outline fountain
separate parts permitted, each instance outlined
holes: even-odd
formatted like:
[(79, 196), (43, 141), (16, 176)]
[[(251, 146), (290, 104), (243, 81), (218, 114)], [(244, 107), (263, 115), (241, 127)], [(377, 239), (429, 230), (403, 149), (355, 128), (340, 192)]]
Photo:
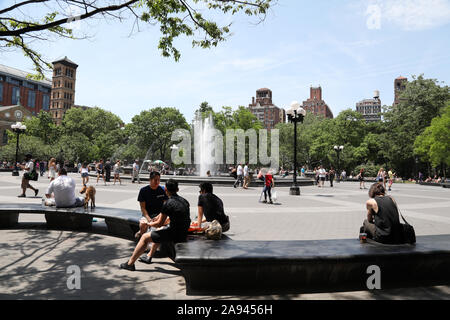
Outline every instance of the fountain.
[(198, 174), (202, 177), (206, 177), (209, 170), (212, 174), (214, 171), (215, 157), (213, 154), (216, 148), (216, 138), (217, 131), (214, 127), (213, 119), (211, 114), (203, 120), (201, 113), (198, 113), (195, 118), (194, 123), (194, 149), (195, 155), (194, 162), (196, 165)]

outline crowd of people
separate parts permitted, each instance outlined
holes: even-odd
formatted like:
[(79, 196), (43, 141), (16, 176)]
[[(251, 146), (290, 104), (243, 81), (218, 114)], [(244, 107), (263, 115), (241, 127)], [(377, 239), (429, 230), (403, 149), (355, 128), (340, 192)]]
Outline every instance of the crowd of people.
[[(219, 224), (222, 232), (230, 230), (230, 219), (225, 213), (224, 204), (220, 197), (213, 193), (213, 185), (209, 182), (204, 182), (199, 185), (199, 194), (197, 204), (197, 216), (193, 222), (190, 217), (190, 203), (179, 194), (178, 181), (169, 178), (164, 187), (160, 185), (162, 175), (157, 171), (151, 171), (149, 179), (149, 184), (140, 189), (137, 199), (139, 203), (142, 216), (139, 222), (139, 230), (135, 235), (138, 242), (130, 258), (119, 266), (123, 269), (134, 271), (136, 261), (149, 264), (152, 260), (161, 243), (172, 244), (186, 241), (189, 230), (194, 227), (205, 230), (210, 225), (215, 222)], [(366, 203), (367, 215), (360, 230), (370, 238), (381, 243), (394, 244), (403, 241), (402, 229), (399, 218), (398, 206), (392, 197), (386, 195), (386, 191), (391, 189), (395, 174), (391, 169), (387, 172), (381, 167), (377, 174), (376, 181), (369, 189), (369, 199)], [(48, 163), (48, 178), (50, 182), (45, 194), (46, 199), (54, 199), (54, 204), (58, 207), (77, 207), (84, 205), (84, 198), (75, 196), (75, 182), (73, 178), (68, 176), (65, 166), (60, 166), (55, 159), (51, 158)], [(30, 184), (38, 174), (38, 162), (32, 159), (32, 155), (27, 153), (24, 164), (19, 165), (24, 170), (22, 181), (22, 194), (18, 197), (24, 197), (27, 189), (33, 190), (36, 197), (39, 191)], [(265, 183), (260, 197), (264, 196), (264, 203), (273, 203), (274, 173), (272, 169), (255, 169), (256, 177)], [(240, 186), (247, 189), (252, 177), (248, 165), (239, 165), (231, 170), (236, 176), (235, 187)], [(321, 166), (314, 170), (319, 187), (323, 187), (327, 177), (331, 187), (337, 172), (332, 167), (328, 170)], [(78, 166), (84, 186), (89, 182), (89, 166), (86, 162)], [(95, 166), (97, 174), (97, 182), (105, 174), (106, 166), (101, 159)], [(120, 181), (120, 160), (112, 168), (115, 182)], [(364, 181), (364, 169), (361, 169), (357, 176), (360, 181), (360, 188), (365, 188)], [(138, 171), (139, 167), (137, 160), (133, 170)], [(139, 176), (134, 177), (140, 182)]]

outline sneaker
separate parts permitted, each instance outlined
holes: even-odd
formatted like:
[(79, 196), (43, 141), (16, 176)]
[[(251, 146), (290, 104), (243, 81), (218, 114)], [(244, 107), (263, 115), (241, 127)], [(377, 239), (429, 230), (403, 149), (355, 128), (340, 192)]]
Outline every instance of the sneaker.
[(123, 269), (131, 271), (135, 271), (136, 270), (135, 267), (134, 263), (133, 265), (128, 265), (128, 262), (126, 262), (119, 265), (120, 269)]
[(152, 257), (149, 257), (149, 256), (145, 254), (146, 255), (142, 255), (139, 259), (139, 261), (147, 264), (151, 264), (152, 262)]
[(267, 200), (265, 200), (261, 202), (266, 203), (267, 203)]
[(19, 198), (26, 197), (26, 195), (24, 194), (22, 194), (18, 196)]
[(269, 204), (273, 204), (273, 201), (271, 200), (270, 199)]
[(35, 192), (35, 197), (36, 197), (39, 191), (39, 189), (36, 189)]

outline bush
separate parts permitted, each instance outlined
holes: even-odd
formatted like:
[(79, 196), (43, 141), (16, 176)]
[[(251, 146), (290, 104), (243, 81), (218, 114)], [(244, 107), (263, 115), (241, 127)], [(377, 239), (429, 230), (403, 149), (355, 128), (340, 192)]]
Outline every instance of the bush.
[(361, 168), (364, 168), (365, 173), (365, 177), (376, 177), (378, 172), (380, 168), (380, 165), (376, 165), (370, 162), (369, 163), (363, 164), (358, 165), (354, 170), (355, 175), (357, 175), (360, 171)]

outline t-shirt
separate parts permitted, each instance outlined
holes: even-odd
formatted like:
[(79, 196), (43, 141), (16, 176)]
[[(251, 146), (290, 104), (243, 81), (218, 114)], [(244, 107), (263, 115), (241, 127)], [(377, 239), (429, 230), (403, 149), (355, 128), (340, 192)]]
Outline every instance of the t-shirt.
[(243, 169), (241, 165), (239, 165), (237, 169), (237, 175), (242, 175), (243, 173)]
[(321, 178), (325, 178), (326, 176), (326, 170), (324, 168), (320, 168), (322, 169), (319, 169), (319, 177)]
[(273, 176), (270, 174), (266, 174), (265, 177), (265, 186), (272, 186), (273, 180)]
[(207, 222), (211, 222), (216, 219), (222, 226), (229, 221), (229, 217), (225, 215), (222, 200), (214, 194), (210, 193), (205, 194), (200, 194), (198, 201), (198, 206), (203, 208), (203, 212)]
[(190, 207), (189, 202), (185, 199), (177, 195), (173, 195), (172, 197), (167, 200), (162, 207), (161, 213), (167, 215), (170, 219), (170, 223), (169, 225), (171, 229), (178, 233), (187, 233), (191, 223), (190, 216)]
[(29, 168), (29, 170), (24, 170), (24, 174), (28, 172), (29, 173), (31, 173), (34, 169), (34, 162), (32, 161), (30, 161), (25, 164), (25, 168)]
[(163, 204), (168, 198), (163, 187), (159, 185), (156, 189), (152, 189), (149, 184), (145, 187), (141, 188), (137, 200), (140, 202), (145, 202), (146, 211), (152, 219), (157, 216), (161, 211)]
[(55, 199), (55, 203), (57, 207), (70, 207), (74, 206), (76, 201), (75, 192), (75, 183), (74, 179), (65, 175), (61, 175), (51, 182), (47, 189), (46, 194), (50, 194), (54, 193)]
[(245, 177), (249, 176), (249, 173), (248, 166), (246, 165), (243, 170), (244, 170), (244, 176), (247, 176)]
[(133, 166), (133, 170), (135, 171), (139, 171), (139, 165), (136, 163), (134, 163)]

